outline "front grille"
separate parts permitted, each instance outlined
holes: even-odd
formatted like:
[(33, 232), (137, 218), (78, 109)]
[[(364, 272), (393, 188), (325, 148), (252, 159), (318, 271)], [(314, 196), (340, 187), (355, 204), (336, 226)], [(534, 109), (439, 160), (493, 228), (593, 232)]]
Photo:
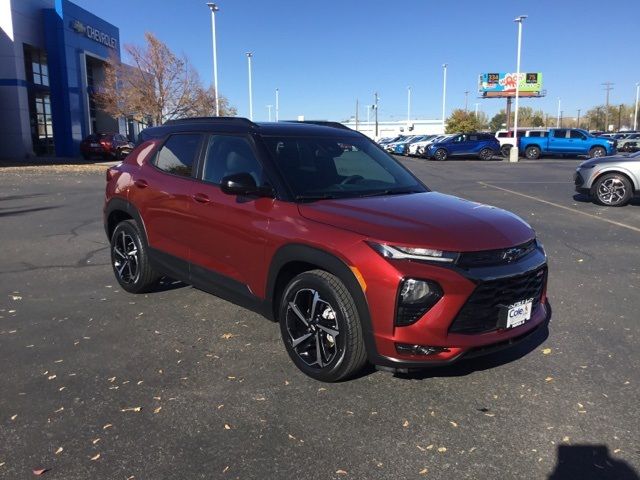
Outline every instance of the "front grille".
[(449, 328), (449, 333), (474, 334), (488, 332), (497, 329), (501, 307), (508, 306), (522, 300), (533, 298), (532, 314), (534, 314), (539, 306), (547, 272), (546, 266), (522, 275), (502, 279), (483, 282), (478, 285), (460, 311)]
[(522, 258), (532, 252), (537, 247), (536, 240), (532, 240), (523, 244), (513, 247), (502, 249), (461, 253), (456, 263), (460, 268), (467, 268), (493, 266), (502, 265), (512, 263)]
[(574, 176), (574, 182), (576, 186), (581, 186), (584, 182), (583, 178), (580, 173), (578, 173), (576, 172)]

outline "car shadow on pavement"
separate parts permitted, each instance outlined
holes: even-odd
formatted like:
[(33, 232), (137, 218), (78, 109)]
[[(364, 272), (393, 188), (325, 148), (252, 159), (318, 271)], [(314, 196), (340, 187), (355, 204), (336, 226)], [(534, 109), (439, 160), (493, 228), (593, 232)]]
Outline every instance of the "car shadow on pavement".
[(557, 462), (554, 471), (549, 475), (548, 480), (578, 479), (583, 480), (640, 480), (638, 473), (627, 462), (612, 458), (606, 445), (559, 445), (557, 455)]
[(417, 370), (411, 370), (407, 373), (395, 373), (395, 376), (409, 380), (423, 380), (432, 378), (465, 376), (475, 372), (491, 369), (517, 360), (527, 355), (536, 349), (545, 342), (549, 335), (549, 326), (548, 322), (544, 327), (540, 329), (529, 337), (518, 344), (501, 351), (473, 358), (467, 360), (463, 359), (458, 362), (448, 366), (442, 366)]
[(189, 286), (189, 285), (181, 281), (177, 280), (164, 276), (160, 278), (160, 279), (157, 285), (153, 289), (153, 293), (157, 293), (169, 291)]

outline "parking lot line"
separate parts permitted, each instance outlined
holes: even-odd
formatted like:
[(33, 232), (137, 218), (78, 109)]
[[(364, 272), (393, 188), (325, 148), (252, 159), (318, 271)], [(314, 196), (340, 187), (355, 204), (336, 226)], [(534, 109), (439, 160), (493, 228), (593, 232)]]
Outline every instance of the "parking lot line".
[(585, 212), (562, 205), (530, 195), (525, 194), (501, 187), (480, 181), (478, 184), (489, 187), (526, 198), (550, 205), (562, 209), (593, 218), (594, 219), (614, 225), (631, 230), (640, 234), (640, 228), (636, 227), (612, 220), (604, 218)]

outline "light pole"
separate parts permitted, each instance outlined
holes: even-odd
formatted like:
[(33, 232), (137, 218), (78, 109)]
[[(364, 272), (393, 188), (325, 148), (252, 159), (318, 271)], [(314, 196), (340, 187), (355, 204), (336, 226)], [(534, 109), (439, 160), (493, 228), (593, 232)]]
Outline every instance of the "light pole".
[(478, 116), (479, 103), (475, 103), (475, 117), (477, 120)]
[(276, 88), (275, 93), (275, 121), (278, 122), (279, 120), (279, 90), (280, 89)]
[(521, 15), (514, 20), (518, 25), (517, 61), (515, 103), (514, 128), (514, 145), (510, 150), (510, 162), (517, 162), (519, 154), (518, 149), (518, 126), (519, 104), (520, 73), (521, 53), (522, 29), (522, 23), (528, 17), (525, 15)]
[(407, 86), (408, 101), (407, 120), (407, 125), (408, 127), (410, 123), (411, 105), (411, 86)]
[(468, 97), (469, 91), (465, 91), (465, 113), (467, 113), (468, 109)]
[(561, 105), (561, 98), (558, 98), (558, 110), (557, 117), (556, 128), (560, 128), (560, 123)]
[(378, 115), (378, 105), (379, 97), (377, 92), (375, 92), (374, 95), (374, 99), (375, 101), (373, 107), (375, 110), (375, 139), (377, 140), (379, 132)]
[(633, 125), (634, 125), (632, 129), (637, 130), (638, 109), (639, 98), (640, 92), (640, 83), (636, 83), (636, 94), (635, 107), (635, 111)]
[(446, 120), (445, 116), (446, 96), (446, 91), (447, 71), (447, 67), (448, 65), (446, 63), (442, 65), (443, 69), (443, 84), (442, 107), (442, 122), (443, 132), (441, 133), (445, 133), (445, 124)]
[(271, 114), (273, 105), (267, 105), (268, 113), (268, 121), (271, 122), (272, 120), (272, 116)]
[(253, 120), (253, 112), (252, 89), (252, 60), (253, 52), (247, 52), (246, 54), (248, 62), (248, 79), (249, 101), (249, 112), (250, 120)]
[(218, 85), (217, 62), (216, 30), (215, 27), (215, 12), (219, 10), (218, 6), (214, 3), (209, 2), (207, 5), (210, 9), (211, 13), (212, 29), (213, 60), (213, 72), (214, 80), (215, 100), (216, 116), (220, 116)]

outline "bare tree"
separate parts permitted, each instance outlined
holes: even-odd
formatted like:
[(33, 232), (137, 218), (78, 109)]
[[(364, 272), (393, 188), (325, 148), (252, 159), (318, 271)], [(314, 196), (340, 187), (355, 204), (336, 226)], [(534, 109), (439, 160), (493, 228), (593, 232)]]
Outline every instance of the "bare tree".
[[(213, 88), (205, 89), (202, 85), (198, 74), (185, 56), (179, 57), (151, 33), (147, 32), (145, 36), (146, 46), (125, 45), (124, 50), (132, 65), (127, 65), (112, 57), (106, 65), (104, 82), (100, 86), (96, 98), (101, 107), (112, 116), (133, 116), (139, 118), (150, 118), (154, 124), (160, 124), (167, 120), (192, 116), (209, 116), (215, 114), (215, 92)], [(236, 114), (235, 108), (231, 107), (227, 99), (220, 97), (221, 116), (232, 116)]]

